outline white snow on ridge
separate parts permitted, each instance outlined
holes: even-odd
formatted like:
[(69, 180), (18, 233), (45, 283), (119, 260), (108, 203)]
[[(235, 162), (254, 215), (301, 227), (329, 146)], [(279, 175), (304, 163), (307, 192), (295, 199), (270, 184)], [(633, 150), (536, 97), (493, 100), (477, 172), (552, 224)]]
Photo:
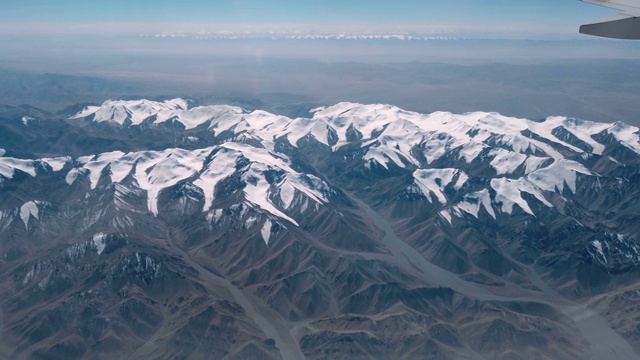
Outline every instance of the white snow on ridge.
[(527, 156), (523, 154), (518, 153), (509, 151), (501, 148), (496, 149), (492, 149), (489, 155), (494, 156), (490, 164), (496, 171), (498, 175), (502, 175), (509, 174), (514, 172), (527, 160)]
[(279, 188), (279, 196), (281, 201), (284, 208), (285, 209), (289, 209), (291, 206), (293, 202), (295, 195), (296, 188), (293, 185), (286, 181), (283, 181), (283, 182)]
[[(299, 140), (307, 135), (326, 145), (336, 142), (333, 148), (337, 149), (348, 143), (348, 132), (360, 133), (364, 146), (370, 146), (366, 161), (375, 161), (386, 167), (390, 160), (399, 166), (404, 166), (402, 159), (407, 163), (420, 164), (412, 155), (415, 145), (425, 149), (424, 156), (430, 164), (451, 150), (459, 149), (459, 156), (470, 163), (482, 152), (490, 138), (506, 151), (541, 157), (549, 157), (559, 160), (565, 157), (548, 144), (525, 135), (525, 131), (579, 154), (583, 150), (553, 135), (554, 130), (562, 128), (590, 146), (595, 154), (602, 154), (605, 146), (592, 139), (595, 134), (607, 130), (628, 147), (640, 153), (637, 128), (620, 124), (614, 125), (596, 123), (559, 117), (551, 117), (541, 122), (508, 117), (496, 113), (476, 112), (458, 115), (445, 112), (422, 114), (403, 110), (394, 106), (378, 104), (368, 105), (347, 102), (312, 110), (312, 117), (292, 119), (262, 111), (245, 112), (241, 108), (223, 105), (203, 106), (189, 109), (186, 100), (176, 99), (163, 102), (143, 101), (108, 101), (99, 107), (90, 107), (73, 117), (80, 118), (94, 115), (94, 121), (114, 121), (121, 124), (128, 118), (134, 125), (155, 115), (154, 123), (170, 121), (181, 122), (188, 130), (207, 122), (212, 132), (219, 134), (224, 131), (231, 131), (236, 134), (244, 133), (250, 138), (259, 140), (266, 147), (272, 149), (274, 139), (285, 136), (294, 147)], [(499, 174), (506, 174), (520, 157), (510, 156), (507, 164), (500, 164)], [(499, 161), (507, 161), (504, 154)]]
[(539, 169), (543, 166), (545, 162), (546, 162), (552, 159), (551, 158), (541, 157), (529, 156), (525, 162), (525, 173), (528, 174), (534, 171)]
[(608, 129), (608, 132), (618, 139), (622, 144), (628, 147), (636, 152), (640, 154), (640, 129), (636, 127), (627, 125), (622, 123), (618, 122)]
[(452, 218), (451, 214), (449, 210), (443, 210), (439, 212), (439, 215), (443, 218), (451, 225), (452, 223)]
[(127, 100), (110, 100), (106, 101), (100, 106), (91, 106), (86, 108), (81, 112), (70, 118), (75, 119), (85, 118), (94, 115), (93, 121), (98, 122), (114, 122), (123, 125), (128, 119), (134, 125), (138, 125), (148, 118), (156, 115), (163, 110), (168, 111), (181, 109), (185, 111), (188, 107), (187, 101), (180, 99), (168, 100), (161, 103), (144, 99), (135, 101)]
[(44, 158), (40, 160), (44, 162), (51, 166), (52, 170), (55, 172), (62, 170), (66, 164), (73, 160), (72, 159), (71, 157), (58, 157), (56, 158)]
[(504, 178), (491, 180), (491, 187), (496, 191), (495, 202), (501, 204), (501, 209), (503, 213), (512, 214), (514, 205), (518, 205), (522, 210), (531, 215), (535, 216), (535, 215), (526, 200), (522, 197), (522, 193), (527, 193), (534, 196), (539, 201), (549, 208), (553, 207), (538, 190), (531, 184), (523, 179), (515, 180)]
[(261, 229), (261, 235), (266, 245), (270, 244), (269, 243), (270, 238), (272, 229), (272, 223), (268, 218)]
[(36, 161), (32, 160), (19, 159), (6, 157), (0, 157), (0, 176), (10, 179), (12, 179), (14, 175), (16, 170), (18, 170), (26, 173), (33, 177), (37, 176), (36, 175)]
[(243, 191), (246, 199), (249, 205), (257, 206), (262, 209), (276, 216), (286, 220), (292, 223), (296, 226), (300, 225), (293, 219), (275, 207), (269, 199), (269, 195), (268, 191), (269, 187), (268, 181), (261, 177), (251, 180), (255, 183), (249, 182)]
[(101, 254), (104, 250), (106, 246), (106, 242), (105, 242), (107, 235), (106, 235), (102, 233), (98, 233), (93, 236), (92, 240), (93, 244), (96, 249), (98, 255), (102, 255)]
[[(241, 156), (250, 161), (248, 166), (239, 170), (242, 174), (242, 179), (246, 185), (243, 192), (248, 205), (258, 207), (277, 217), (284, 219), (298, 226), (297, 222), (275, 206), (271, 199), (277, 194), (281, 201), (284, 209), (288, 209), (291, 205), (296, 192), (303, 194), (308, 198), (318, 203), (324, 203), (328, 202), (323, 192), (328, 191), (328, 186), (315, 176), (302, 174), (291, 168), (289, 164), (290, 160), (282, 155), (276, 154), (264, 149), (260, 149), (246, 145), (235, 143), (226, 143), (221, 146), (222, 152), (234, 155), (222, 161), (228, 164), (233, 157), (237, 158)], [(277, 190), (268, 182), (265, 173), (273, 170), (279, 171), (284, 173), (283, 179), (276, 185)], [(225, 175), (230, 174), (235, 170), (228, 166)]]
[[(443, 112), (438, 112), (426, 115), (402, 110), (389, 105), (364, 105), (349, 103), (343, 103), (330, 107), (315, 109), (313, 120), (327, 122), (336, 130), (339, 139), (338, 144), (346, 143), (346, 130), (350, 127), (363, 134), (363, 140), (371, 139), (375, 133), (381, 133), (377, 138), (380, 144), (370, 148), (368, 157), (384, 165), (388, 161), (382, 161), (381, 153), (397, 162), (389, 153), (394, 152), (413, 163), (418, 162), (410, 155), (412, 147), (422, 143), (426, 151), (424, 155), (430, 163), (436, 160), (453, 149), (459, 148), (461, 157), (469, 163), (477, 157), (486, 146), (485, 142), (492, 137), (498, 136), (498, 141), (505, 146), (504, 150), (521, 154), (530, 153), (560, 159), (565, 157), (549, 145), (523, 135), (523, 131), (529, 131), (578, 153), (584, 152), (580, 149), (558, 139), (552, 135), (552, 130), (561, 125), (564, 118), (550, 118), (547, 122), (539, 123), (524, 119), (512, 118), (493, 113), (476, 112), (459, 115)], [(584, 138), (591, 135), (580, 134), (579, 138)], [(505, 171), (515, 166), (513, 162)], [(512, 157), (511, 162), (521, 159)], [(590, 143), (596, 142), (591, 138)]]
[(75, 115), (69, 118), (72, 119), (78, 119), (87, 117), (95, 114), (102, 107), (98, 106), (86, 106), (82, 111)]
[(497, 203), (501, 204), (501, 211), (508, 214), (512, 214), (514, 205), (518, 205), (521, 209), (531, 215), (535, 215), (529, 206), (529, 205), (522, 197), (522, 191), (520, 187), (520, 183), (510, 179), (503, 178), (499, 179), (495, 179), (491, 181), (491, 187), (495, 190), (496, 194), (495, 199)]
[(560, 118), (564, 128), (579, 139), (592, 147), (592, 153), (598, 155), (602, 155), (606, 147), (596, 141), (591, 137), (594, 135), (605, 130), (611, 124), (594, 123), (594, 122), (572, 119)]
[[(335, 133), (339, 147), (347, 142), (347, 132), (350, 128), (359, 132), (365, 140), (374, 138), (374, 134), (383, 133), (391, 138), (401, 137), (412, 146), (419, 142), (420, 137), (433, 132), (450, 134), (454, 141), (449, 145), (453, 147), (461, 146), (469, 142), (482, 143), (493, 134), (506, 136), (505, 143), (512, 146), (515, 151), (521, 153), (528, 148), (534, 147), (557, 159), (562, 157), (550, 147), (521, 135), (526, 130), (579, 154), (584, 151), (558, 138), (551, 133), (560, 126), (593, 148), (593, 154), (601, 154), (605, 147), (595, 141), (592, 136), (606, 130), (630, 148), (640, 152), (638, 128), (621, 124), (604, 124), (553, 116), (541, 122), (508, 117), (495, 113), (476, 112), (458, 115), (442, 112), (423, 114), (403, 110), (394, 106), (380, 104), (366, 105), (345, 102), (312, 110), (312, 118), (291, 119), (263, 111), (248, 113), (237, 107), (222, 105), (202, 106), (189, 109), (187, 101), (180, 99), (158, 102), (146, 100), (126, 101), (106, 101), (100, 106), (87, 108), (71, 118), (84, 118), (94, 115), (94, 121), (112, 121), (123, 125), (128, 118), (134, 126), (155, 115), (154, 123), (160, 123), (171, 120), (180, 122), (190, 129), (208, 122), (215, 133), (233, 129), (236, 133), (247, 131), (268, 142), (279, 136), (286, 135), (294, 146), (297, 141), (306, 135), (311, 135), (323, 144), (328, 144), (328, 133)], [(416, 139), (408, 139), (412, 135), (416, 135)]]
[(211, 148), (192, 152), (180, 149), (172, 149), (166, 150), (160, 153), (146, 152), (152, 156), (139, 158), (136, 164), (135, 177), (138, 183), (139, 187), (147, 191), (148, 210), (156, 216), (158, 213), (158, 198), (160, 191), (194, 175), (201, 170), (206, 158), (211, 152)]
[(465, 196), (465, 200), (462, 202), (455, 205), (454, 209), (454, 213), (460, 216), (465, 212), (477, 218), (478, 218), (481, 207), (484, 207), (487, 212), (496, 220), (496, 214), (493, 208), (490, 193), (486, 188), (482, 190)]
[(210, 121), (212, 127), (217, 128), (217, 132), (227, 130), (238, 123), (244, 113), (242, 109), (238, 107), (223, 105), (201, 106), (190, 109), (186, 100), (180, 98), (161, 102), (145, 100), (130, 101), (120, 100), (115, 101), (111, 100), (106, 101), (100, 106), (87, 107), (81, 112), (71, 117), (71, 119), (79, 119), (93, 116), (93, 122), (113, 122), (122, 125), (128, 120), (133, 125), (138, 125), (147, 119), (153, 118), (153, 124), (159, 124), (169, 121), (176, 121), (183, 124), (186, 129), (192, 129)]
[[(148, 209), (152, 214), (158, 215), (158, 197), (163, 190), (191, 177), (192, 183), (203, 191), (205, 203), (203, 211), (208, 212), (213, 204), (216, 187), (221, 181), (239, 172), (245, 185), (244, 194), (247, 205), (260, 208), (275, 216), (279, 217), (297, 225), (298, 223), (273, 204), (273, 199), (279, 197), (285, 210), (290, 207), (296, 194), (300, 194), (317, 203), (328, 203), (325, 193), (329, 191), (329, 187), (316, 176), (299, 173), (290, 167), (290, 161), (286, 156), (244, 144), (230, 142), (219, 146), (197, 150), (169, 149), (162, 151), (148, 151), (132, 153), (113, 152), (89, 157), (76, 162), (82, 165), (69, 171), (66, 179), (70, 186), (80, 176), (87, 175), (91, 182), (91, 187), (95, 188), (102, 175), (109, 176), (112, 183), (121, 183), (127, 176), (131, 176), (139, 188), (146, 191)], [(277, 183), (270, 183), (266, 174), (272, 170), (283, 176)], [(241, 158), (248, 162), (242, 168), (238, 168), (238, 163)]]
[(578, 130), (578, 136), (572, 131), (563, 126), (567, 119), (563, 117), (548, 117), (545, 121), (541, 122), (534, 122), (527, 119), (528, 128), (538, 135), (544, 138), (552, 141), (558, 144), (570, 149), (574, 152), (582, 154), (583, 150), (577, 147), (566, 142), (554, 135), (553, 136), (553, 131), (558, 128), (563, 127), (569, 132), (578, 138), (583, 137)]
[(592, 173), (582, 165), (574, 161), (564, 159), (555, 162), (547, 167), (533, 171), (526, 176), (527, 181), (533, 184), (540, 189), (552, 192), (562, 192), (566, 186), (575, 194), (576, 190), (577, 173), (588, 175), (592, 175)]
[(82, 168), (72, 168), (67, 174), (65, 178), (65, 180), (68, 185), (72, 185), (80, 175), (87, 172), (87, 170)]
[[(87, 176), (92, 189), (96, 188), (103, 175), (116, 184), (130, 179), (146, 192), (149, 212), (158, 213), (158, 196), (165, 189), (187, 179), (204, 192), (204, 212), (210, 211), (215, 201), (216, 186), (236, 173), (246, 185), (244, 192), (245, 204), (297, 224), (286, 212), (298, 207), (326, 203), (329, 187), (318, 178), (295, 171), (289, 158), (275, 150), (275, 141), (281, 139), (296, 148), (301, 139), (310, 137), (334, 151), (356, 144), (361, 147), (363, 166), (371, 168), (375, 163), (386, 169), (397, 167), (412, 169), (415, 186), (432, 202), (432, 196), (442, 205), (447, 205), (443, 218), (468, 214), (477, 217), (483, 206), (494, 219), (498, 210), (510, 215), (516, 205), (529, 215), (534, 215), (535, 204), (524, 200), (533, 198), (549, 207), (548, 192), (576, 192), (579, 176), (595, 176), (584, 166), (570, 158), (586, 163), (605, 153), (606, 147), (595, 139), (600, 134), (609, 134), (623, 145), (640, 154), (639, 128), (620, 123), (608, 124), (556, 117), (550, 117), (540, 122), (483, 112), (459, 114), (444, 112), (421, 114), (382, 104), (365, 105), (354, 103), (342, 103), (312, 110), (310, 117), (293, 119), (259, 110), (250, 112), (237, 107), (223, 105), (201, 106), (190, 109), (186, 100), (176, 99), (159, 102), (146, 100), (128, 101), (108, 101), (97, 107), (89, 107), (73, 117), (137, 125), (146, 120), (158, 124), (169, 122), (182, 123), (187, 130), (206, 125), (214, 135), (230, 134), (225, 144), (200, 150), (169, 149), (162, 151), (145, 151), (126, 154), (118, 151), (78, 158), (72, 163), (70, 158), (50, 158), (39, 160), (23, 160), (2, 157), (4, 150), (0, 149), (0, 176), (11, 179), (18, 169), (34, 177), (39, 165), (46, 163), (55, 171), (61, 171), (71, 164), (75, 167), (67, 173), (66, 180), (71, 185), (80, 176)], [(444, 190), (448, 187), (460, 191), (469, 180), (469, 175), (457, 169), (428, 169), (442, 164), (437, 160), (445, 160), (452, 166), (459, 164), (470, 174), (476, 174), (475, 163), (485, 162), (495, 169), (495, 174), (480, 169), (478, 177), (489, 176), (487, 188), (477, 187), (483, 180), (471, 182), (472, 194), (460, 194), (464, 200), (450, 205)]]
[(379, 148), (371, 147), (368, 151), (363, 158), (363, 160), (369, 163), (374, 162), (374, 161), (382, 166), (388, 170), (388, 163), (392, 162), (399, 167), (404, 168), (405, 165), (399, 156), (397, 152), (386, 148)]
[(125, 153), (118, 151), (100, 154), (94, 159), (88, 162), (83, 167), (88, 170), (90, 174), (91, 189), (95, 189), (97, 185), (103, 170), (106, 166), (110, 164), (110, 161), (115, 160), (122, 157)]
[(456, 169), (429, 169), (427, 170), (416, 170), (413, 175), (415, 182), (429, 201), (431, 203), (431, 198), (430, 194), (433, 193), (441, 204), (447, 204), (447, 199), (444, 193), (444, 189), (452, 183), (455, 190), (460, 190), (464, 184), (468, 181), (469, 177), (464, 173)]
[(417, 113), (405, 111), (395, 106), (379, 104), (371, 105), (365, 105), (354, 103), (344, 102), (332, 106), (319, 108), (311, 110), (313, 114), (312, 120), (325, 122), (340, 130), (338, 133), (340, 140), (346, 140), (346, 129), (351, 126), (359, 130), (363, 135), (365, 139), (369, 139), (373, 137), (373, 133), (380, 130), (386, 125), (399, 120), (403, 120), (416, 119), (422, 115)]
[(175, 185), (180, 181), (190, 177), (202, 169), (202, 165), (213, 148), (192, 151), (177, 149), (168, 149), (161, 152), (151, 151), (125, 154), (117, 151), (90, 158), (82, 167), (72, 169), (67, 175), (67, 182), (70, 186), (76, 180), (77, 176), (88, 171), (92, 190), (96, 187), (104, 169), (110, 165), (109, 175), (112, 182), (117, 183), (123, 181), (126, 176), (132, 173), (140, 188), (147, 191), (148, 210), (157, 215), (157, 197), (162, 189)]
[(220, 181), (232, 175), (236, 169), (236, 163), (238, 159), (238, 153), (232, 150), (222, 148), (200, 174), (199, 178), (192, 183), (203, 190), (205, 197), (205, 203), (203, 211), (208, 211), (212, 206), (214, 198), (215, 187)]
[(306, 175), (295, 172), (293, 173), (287, 173), (283, 181), (279, 184), (280, 192), (279, 190), (280, 197), (286, 209), (288, 209), (291, 205), (296, 192), (304, 194), (307, 198), (312, 200), (318, 204), (328, 203), (329, 201), (322, 192), (329, 190), (325, 183), (320, 179), (312, 175)]
[(36, 202), (32, 201), (31, 201), (22, 205), (20, 209), (20, 216), (22, 220), (25, 225), (25, 227), (28, 231), (28, 225), (30, 217), (32, 216), (36, 219), (39, 220), (39, 210)]
[[(512, 214), (514, 205), (518, 205), (522, 210), (531, 215), (535, 215), (529, 204), (523, 197), (523, 193), (527, 193), (547, 207), (551, 208), (554, 206), (543, 196), (543, 191), (562, 193), (567, 186), (571, 192), (576, 193), (577, 174), (593, 175), (583, 165), (570, 160), (558, 160), (547, 167), (535, 170), (524, 177), (519, 179), (495, 178), (491, 180), (490, 185), (495, 192), (493, 202), (487, 189), (465, 196), (465, 201), (455, 205), (455, 209), (465, 212), (477, 217), (481, 205), (495, 218), (495, 214), (492, 208), (492, 203), (499, 204), (502, 212), (508, 214)], [(543, 158), (538, 161), (547, 161)]]
[(474, 142), (470, 142), (459, 147), (459, 156), (464, 159), (467, 164), (471, 163), (480, 155), (482, 151), (488, 147), (488, 146), (482, 143)]
[(211, 123), (210, 127), (214, 127), (216, 133), (227, 130), (239, 122), (242, 117), (243, 112), (242, 108), (224, 105), (204, 106), (188, 109), (185, 104), (185, 108), (171, 109), (165, 109), (161, 110), (156, 114), (157, 118), (153, 124), (159, 124), (172, 119), (183, 124), (187, 130), (195, 128), (208, 122)]
[(592, 154), (601, 155), (604, 151), (605, 147), (593, 139), (593, 136), (604, 131), (612, 135), (625, 146), (640, 154), (640, 130), (638, 127), (630, 126), (620, 122), (612, 124), (604, 123), (599, 123), (581, 120), (569, 119), (563, 120), (563, 126), (574, 135), (589, 145), (593, 148)]
[(11, 180), (15, 174), (15, 171), (18, 170), (26, 173), (33, 177), (36, 177), (36, 168), (40, 165), (48, 164), (54, 172), (60, 171), (66, 164), (72, 160), (70, 157), (45, 158), (37, 160), (25, 159), (20, 159), (8, 157), (2, 157), (0, 153), (0, 176), (3, 176)]

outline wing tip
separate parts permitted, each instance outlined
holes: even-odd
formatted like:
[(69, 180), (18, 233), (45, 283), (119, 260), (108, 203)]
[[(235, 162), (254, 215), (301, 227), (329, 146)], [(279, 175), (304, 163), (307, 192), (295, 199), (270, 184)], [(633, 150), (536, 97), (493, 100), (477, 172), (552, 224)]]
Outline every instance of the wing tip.
[(636, 40), (640, 40), (640, 18), (634, 17), (630, 17), (618, 20), (584, 25), (580, 26), (579, 32), (582, 34), (615, 39)]

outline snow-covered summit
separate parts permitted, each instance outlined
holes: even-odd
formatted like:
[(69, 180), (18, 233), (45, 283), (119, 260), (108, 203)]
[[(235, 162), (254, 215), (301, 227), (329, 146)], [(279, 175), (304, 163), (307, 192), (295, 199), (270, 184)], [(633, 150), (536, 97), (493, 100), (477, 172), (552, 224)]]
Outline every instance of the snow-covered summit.
[(187, 100), (175, 99), (162, 102), (146, 101), (107, 101), (99, 107), (87, 108), (72, 118), (134, 126), (144, 123), (155, 125), (169, 121), (182, 123), (186, 137), (190, 131), (209, 132), (216, 142), (196, 150), (173, 148), (160, 151), (112, 152), (82, 157), (74, 160), (67, 158), (29, 160), (0, 157), (0, 176), (11, 179), (18, 170), (34, 177), (38, 171), (65, 171), (68, 186), (81, 177), (87, 177), (91, 188), (95, 188), (106, 173), (111, 183), (119, 183), (130, 176), (147, 195), (148, 210), (156, 215), (159, 211), (157, 202), (161, 192), (181, 182), (189, 182), (202, 191), (205, 212), (213, 206), (217, 185), (234, 175), (243, 181), (243, 196), (247, 205), (259, 208), (276, 217), (297, 223), (287, 212), (299, 194), (318, 204), (328, 201), (325, 195), (331, 187), (315, 176), (302, 171), (291, 162), (292, 155), (311, 141), (324, 146), (324, 151), (336, 159), (356, 159), (352, 163), (363, 171), (390, 171), (400, 169), (414, 175), (409, 191), (420, 193), (442, 210), (442, 216), (450, 222), (452, 216), (477, 215), (483, 207), (494, 219), (500, 213), (512, 214), (516, 208), (535, 217), (536, 209), (553, 207), (552, 197), (577, 193), (582, 178), (599, 178), (601, 170), (623, 166), (631, 158), (640, 159), (639, 128), (619, 123), (599, 123), (562, 117), (550, 117), (542, 121), (514, 118), (487, 112), (456, 114), (445, 112), (423, 114), (404, 110), (392, 105), (344, 103), (312, 110), (308, 118), (290, 118), (260, 110), (248, 111), (238, 107), (219, 105), (190, 108)]
[(312, 110), (310, 117), (293, 119), (259, 110), (250, 112), (234, 106), (217, 105), (189, 108), (188, 100), (174, 99), (160, 102), (146, 100), (130, 101), (107, 101), (98, 107), (88, 107), (71, 118), (76, 119), (83, 118), (98, 122), (110, 121), (119, 124), (138, 125), (146, 121), (156, 124), (172, 121), (183, 124), (187, 130), (206, 124), (216, 135), (228, 130), (237, 135), (243, 133), (268, 144), (278, 137), (285, 136), (294, 147), (301, 138), (309, 135), (321, 143), (335, 147), (360, 140), (367, 146), (372, 145), (398, 165), (402, 164), (400, 159), (413, 163), (419, 162), (410, 152), (411, 148), (419, 144), (429, 145), (430, 150), (423, 154), (429, 162), (437, 159), (446, 151), (458, 149), (461, 157), (470, 162), (480, 154), (480, 150), (489, 147), (500, 147), (516, 153), (562, 159), (569, 153), (602, 155), (605, 148), (604, 137), (610, 135), (623, 145), (640, 154), (639, 128), (619, 123), (611, 124), (572, 119), (564, 117), (550, 117), (541, 122), (504, 116), (497, 113), (477, 112), (462, 114), (439, 112), (428, 114), (406, 111), (394, 106), (378, 104), (368, 105), (347, 102)]
[(184, 125), (186, 129), (192, 129), (208, 121), (217, 120), (222, 123), (227, 118), (236, 119), (235, 115), (243, 113), (241, 108), (230, 106), (220, 105), (189, 108), (189, 101), (179, 98), (160, 102), (145, 100), (128, 101), (122, 100), (115, 101), (111, 100), (106, 101), (100, 106), (90, 106), (70, 118), (73, 119), (89, 119), (96, 122), (111, 122), (122, 125), (139, 125), (147, 120), (154, 124), (160, 124), (169, 121), (175, 121)]
[(146, 119), (161, 113), (170, 113), (174, 111), (185, 110), (188, 108), (188, 102), (182, 99), (167, 100), (163, 102), (159, 102), (143, 99), (134, 101), (120, 100), (107, 100), (100, 106), (89, 106), (79, 113), (73, 116), (72, 119), (92, 117), (92, 120), (96, 122), (106, 122), (111, 121), (123, 125), (128, 121), (133, 125), (138, 125)]
[(155, 215), (159, 214), (158, 199), (163, 190), (185, 181), (200, 189), (204, 199), (203, 211), (209, 211), (213, 205), (217, 188), (221, 182), (235, 176), (242, 180), (242, 193), (247, 206), (263, 210), (274, 216), (288, 221), (297, 225), (296, 221), (285, 213), (299, 196), (303, 196), (305, 200), (317, 203), (327, 203), (326, 194), (331, 191), (328, 185), (315, 176), (301, 173), (292, 168), (289, 160), (286, 156), (272, 153), (267, 150), (237, 143), (226, 143), (221, 145), (193, 151), (181, 149), (169, 149), (162, 151), (147, 151), (131, 153), (113, 152), (78, 159), (66, 176), (67, 185), (73, 185), (81, 176), (89, 179), (91, 189), (95, 189), (104, 176), (111, 183), (121, 183), (129, 178), (133, 180), (136, 187), (146, 192), (148, 210)]

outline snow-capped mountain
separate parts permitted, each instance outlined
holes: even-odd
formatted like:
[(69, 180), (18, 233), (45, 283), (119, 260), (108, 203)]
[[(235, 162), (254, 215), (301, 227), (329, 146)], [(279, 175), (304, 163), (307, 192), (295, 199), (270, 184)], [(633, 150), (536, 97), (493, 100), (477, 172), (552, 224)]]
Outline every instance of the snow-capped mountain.
[[(204, 106), (188, 109), (188, 102), (180, 98), (160, 103), (149, 101), (107, 101), (101, 106), (89, 107), (71, 118), (124, 125), (161, 124), (169, 121), (183, 125), (186, 130), (202, 127), (228, 142), (221, 147), (269, 162), (276, 168), (292, 173), (286, 151), (279, 151), (278, 144), (297, 148), (299, 143), (312, 139), (336, 153), (357, 145), (360, 164), (366, 168), (381, 167), (387, 170), (391, 167), (413, 170), (413, 190), (420, 192), (431, 202), (433, 197), (444, 207), (441, 215), (451, 222), (451, 217), (466, 213), (476, 216), (482, 207), (495, 219), (497, 213), (511, 214), (515, 207), (533, 216), (538, 204), (553, 208), (549, 200), (551, 193), (561, 194), (566, 191), (575, 194), (578, 179), (599, 180), (602, 176), (588, 168), (615, 168), (640, 153), (640, 139), (637, 128), (620, 123), (610, 124), (555, 117), (540, 122), (506, 117), (495, 113), (472, 113), (461, 115), (448, 113), (418, 114), (387, 105), (366, 105), (347, 103), (312, 110), (312, 117), (292, 119), (260, 111), (249, 112), (237, 107), (221, 106)], [(108, 166), (112, 182), (119, 182), (131, 172), (135, 162), (137, 183), (148, 192), (149, 212), (158, 213), (155, 204), (159, 191), (202, 172), (196, 181), (207, 195), (207, 208), (211, 203), (215, 184), (233, 173), (234, 159), (218, 160), (203, 173), (204, 159), (215, 149), (208, 148), (195, 151), (169, 149), (162, 152), (128, 153), (114, 152), (82, 157), (76, 160), (82, 167), (74, 167), (66, 176), (70, 185), (80, 173), (88, 173), (94, 189), (104, 168)], [(35, 161), (28, 164), (23, 160), (4, 158), (6, 174), (18, 168), (34, 175)], [(60, 169), (62, 158), (40, 160)], [(449, 200), (443, 191), (450, 187), (456, 195)], [(293, 188), (290, 181), (285, 188)], [(484, 182), (484, 186), (470, 185)], [(444, 162), (454, 166), (443, 167)]]
[[(17, 136), (0, 144), (0, 284), (12, 291), (3, 303), (5, 333), (23, 346), (15, 354), (40, 354), (55, 345), (84, 356), (105, 355), (99, 344), (110, 343), (151, 356), (162, 351), (178, 356), (209, 353), (212, 346), (223, 353), (264, 358), (322, 358), (343, 350), (356, 357), (411, 358), (433, 353), (436, 358), (506, 358), (517, 349), (524, 357), (596, 358), (607, 350), (596, 345), (599, 336), (620, 349), (614, 356), (633, 354), (640, 341), (625, 331), (633, 325), (615, 313), (603, 313), (614, 327), (582, 303), (596, 297), (614, 295), (619, 288), (635, 284), (639, 274), (640, 129), (620, 123), (603, 123), (559, 117), (535, 121), (482, 112), (419, 114), (392, 106), (345, 103), (314, 109), (303, 119), (221, 105), (190, 107), (190, 101), (178, 99), (164, 101), (106, 101), (100, 106), (90, 106), (65, 120), (0, 121), (0, 127)], [(215, 342), (215, 331), (196, 335), (190, 326), (201, 320), (214, 327), (224, 325), (228, 339)], [(28, 337), (42, 329), (46, 317), (61, 320), (54, 331), (65, 335)], [(102, 304), (103, 313), (83, 318), (92, 301)], [(235, 316), (236, 324), (224, 323), (219, 316)], [(51, 131), (72, 136), (51, 140)], [(478, 338), (478, 334), (501, 334), (494, 338)], [(585, 315), (599, 324), (583, 323)], [(559, 345), (556, 338), (574, 339)]]

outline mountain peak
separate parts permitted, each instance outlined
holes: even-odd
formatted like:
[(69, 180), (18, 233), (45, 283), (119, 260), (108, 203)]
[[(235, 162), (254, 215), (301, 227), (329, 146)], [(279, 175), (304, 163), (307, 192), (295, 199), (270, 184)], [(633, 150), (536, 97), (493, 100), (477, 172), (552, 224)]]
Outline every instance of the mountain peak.
[[(365, 350), (364, 357), (386, 348), (383, 357), (400, 358), (406, 354), (434, 354), (424, 343), (459, 356), (498, 358), (507, 349), (519, 349), (535, 334), (526, 357), (585, 358), (583, 336), (594, 340), (592, 323), (577, 331), (588, 308), (567, 297), (604, 293), (616, 285), (637, 283), (640, 258), (638, 235), (640, 146), (638, 129), (621, 123), (606, 124), (555, 116), (538, 122), (489, 112), (421, 114), (382, 104), (341, 103), (313, 110), (309, 116), (295, 118), (223, 105), (189, 107), (187, 100), (108, 101), (74, 115), (73, 120), (32, 121), (27, 129), (14, 119), (0, 124), (14, 130), (0, 146), (0, 235), (6, 250), (0, 257), (7, 270), (0, 278), (9, 290), (3, 305), (7, 333), (33, 348), (47, 349), (56, 341), (81, 344), (77, 349), (90, 357), (99, 341), (117, 338), (118, 349), (130, 346), (129, 339), (167, 339), (168, 356), (187, 356), (170, 352), (178, 341), (190, 347), (206, 329), (218, 345), (222, 328), (211, 325), (225, 323), (225, 334), (240, 334), (260, 314), (283, 325), (276, 335), (295, 327), (290, 344), (317, 359), (354, 345)], [(257, 338), (242, 336), (252, 346), (275, 352), (273, 332), (249, 329)], [(495, 333), (495, 329), (514, 342), (489, 351), (477, 335)], [(46, 319), (71, 319), (56, 323), (55, 337), (31, 339)], [(576, 340), (557, 346), (540, 347), (555, 337)], [(86, 321), (95, 304), (106, 310)], [(221, 295), (228, 306), (206, 304)], [(73, 135), (51, 140), (50, 133)], [(421, 335), (407, 340), (407, 331)]]
[(637, 159), (640, 154), (640, 142), (637, 128), (620, 123), (612, 124), (598, 123), (553, 116), (539, 122), (488, 112), (457, 114), (442, 112), (428, 114), (406, 111), (394, 106), (381, 104), (367, 105), (347, 102), (312, 110), (312, 117), (293, 119), (258, 110), (249, 112), (237, 107), (219, 105), (188, 108), (188, 102), (182, 99), (159, 102), (146, 100), (128, 101), (105, 101), (101, 107), (89, 107), (72, 118), (137, 126), (146, 121), (154, 126), (170, 120), (183, 123), (185, 137), (196, 139), (189, 131), (211, 134), (219, 145), (192, 150), (172, 148), (161, 151), (112, 152), (78, 158), (75, 162), (65, 157), (34, 160), (0, 157), (0, 174), (11, 180), (17, 170), (33, 177), (46, 163), (55, 171), (65, 171), (67, 184), (72, 185), (79, 178), (87, 177), (91, 189), (96, 189), (106, 170), (110, 182), (119, 183), (132, 175), (138, 187), (147, 192), (147, 210), (158, 215), (158, 198), (161, 192), (185, 181), (194, 184), (203, 194), (203, 210), (208, 211), (214, 203), (216, 186), (223, 180), (236, 176), (242, 181), (244, 197), (248, 205), (263, 209), (273, 216), (298, 224), (287, 212), (295, 194), (301, 194), (317, 204), (327, 203), (325, 195), (331, 188), (314, 175), (305, 174), (295, 167), (290, 155), (281, 149), (283, 142), (293, 149), (300, 148), (310, 141), (318, 143), (331, 156), (342, 153), (344, 149), (358, 149), (359, 160), (352, 164), (365, 172), (382, 171), (391, 173), (400, 169), (413, 175), (412, 188), (430, 201), (441, 204), (443, 213), (458, 215), (469, 213), (477, 216), (480, 203), (491, 214), (512, 214), (516, 206), (529, 215), (536, 215), (536, 210), (552, 207), (552, 194), (576, 193), (580, 177), (598, 177), (603, 168), (614, 168), (629, 160), (614, 147), (622, 146), (633, 151)]

